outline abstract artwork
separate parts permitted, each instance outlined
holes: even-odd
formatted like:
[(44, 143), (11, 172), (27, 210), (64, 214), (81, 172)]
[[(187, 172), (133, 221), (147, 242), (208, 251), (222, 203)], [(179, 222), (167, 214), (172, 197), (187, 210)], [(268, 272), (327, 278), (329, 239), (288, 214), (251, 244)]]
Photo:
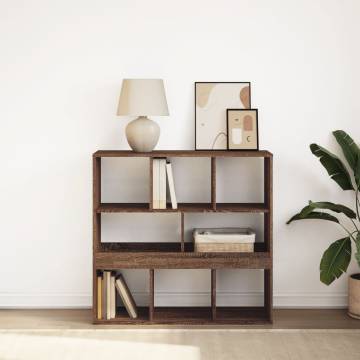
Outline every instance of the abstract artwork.
[(258, 150), (258, 113), (257, 109), (245, 110), (247, 109), (227, 109), (227, 122), (228, 144), (227, 148), (230, 150)]
[(251, 109), (251, 94), (249, 82), (195, 82), (195, 150), (227, 150), (227, 126), (226, 109), (230, 108)]

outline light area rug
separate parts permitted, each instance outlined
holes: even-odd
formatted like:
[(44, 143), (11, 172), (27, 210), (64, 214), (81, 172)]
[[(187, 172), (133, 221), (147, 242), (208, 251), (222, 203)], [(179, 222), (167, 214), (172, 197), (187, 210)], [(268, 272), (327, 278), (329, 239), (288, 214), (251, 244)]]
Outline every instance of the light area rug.
[(75, 330), (71, 329), (57, 330), (32, 330), (0, 330), (0, 360), (7, 360), (61, 360), (93, 360), (122, 359), (131, 360), (135, 359), (158, 360), (166, 359), (175, 360), (220, 360), (224, 359), (269, 360), (320, 360), (360, 360), (360, 330), (311, 330), (237, 329), (101, 329)]

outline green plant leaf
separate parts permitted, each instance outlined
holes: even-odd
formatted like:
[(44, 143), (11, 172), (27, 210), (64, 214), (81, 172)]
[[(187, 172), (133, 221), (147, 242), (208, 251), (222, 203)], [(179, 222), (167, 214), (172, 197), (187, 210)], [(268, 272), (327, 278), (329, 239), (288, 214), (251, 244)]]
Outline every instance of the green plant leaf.
[(358, 146), (354, 141), (345, 131), (341, 130), (337, 130), (333, 132), (333, 134), (341, 148), (347, 161), (354, 172), (355, 174), (355, 170), (357, 166), (358, 159), (360, 152), (360, 150)]
[(357, 190), (358, 189), (360, 188), (360, 156), (359, 154), (357, 161), (356, 168), (354, 173)]
[(325, 220), (334, 222), (339, 223), (339, 221), (336, 217), (324, 212), (318, 212), (312, 211), (314, 212), (307, 213), (302, 215), (301, 212), (295, 215), (290, 219), (287, 222), (287, 224), (289, 224), (293, 221), (299, 220), (314, 219), (321, 220)]
[(309, 201), (309, 205), (303, 208), (300, 212), (301, 216), (305, 216), (310, 213), (314, 211), (316, 209), (324, 209), (333, 211), (337, 213), (341, 213), (345, 214), (348, 218), (355, 219), (356, 217), (356, 213), (351, 209), (345, 206), (340, 204), (336, 204), (329, 202), (315, 202)]
[(320, 265), (320, 279), (323, 283), (327, 285), (331, 284), (334, 280), (340, 277), (347, 269), (351, 259), (351, 242), (350, 237), (345, 237), (347, 238), (340, 239), (332, 243), (329, 247), (324, 253)]
[(311, 144), (310, 148), (312, 152), (315, 156), (319, 157), (320, 161), (325, 168), (332, 179), (344, 190), (354, 190), (349, 173), (339, 158), (324, 148), (316, 144)]
[(356, 249), (355, 258), (360, 268), (360, 232), (358, 232), (356, 237), (355, 246), (356, 244)]

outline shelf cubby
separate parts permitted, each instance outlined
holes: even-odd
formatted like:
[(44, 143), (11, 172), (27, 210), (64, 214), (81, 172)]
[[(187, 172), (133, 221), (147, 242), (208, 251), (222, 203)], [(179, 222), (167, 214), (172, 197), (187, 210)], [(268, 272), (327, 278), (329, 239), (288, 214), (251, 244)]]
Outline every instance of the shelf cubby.
[[(93, 291), (93, 301), (94, 323), (111, 324), (254, 324), (272, 322), (272, 269), (273, 265), (272, 246), (272, 154), (267, 151), (187, 151), (183, 150), (163, 151), (154, 151), (150, 153), (138, 153), (130, 151), (106, 150), (93, 153), (93, 272), (94, 276)], [(193, 243), (186, 241), (185, 230), (188, 217), (193, 213), (202, 213), (204, 217), (208, 213), (237, 213), (239, 217), (243, 214), (258, 214), (262, 216), (262, 227), (263, 237), (262, 242), (256, 242), (254, 253), (195, 253)], [(210, 161), (205, 174), (210, 178), (205, 192), (206, 197), (193, 199), (197, 202), (180, 202), (175, 210), (168, 204), (165, 210), (152, 209), (152, 160), (157, 157), (167, 157), (175, 163), (176, 157), (186, 162), (186, 158), (206, 158)], [(113, 270), (124, 269), (145, 269), (149, 275), (149, 305), (139, 307), (139, 318), (130, 320), (124, 308), (118, 308), (116, 319), (106, 320), (96, 320), (97, 298), (96, 271), (103, 269)], [(101, 242), (101, 216), (110, 213), (178, 213), (180, 230), (175, 241), (137, 242), (130, 241), (122, 242)], [(181, 306), (155, 306), (155, 285), (156, 269), (208, 269), (211, 275), (210, 306), (185, 307)], [(263, 306), (220, 306), (216, 304), (216, 274), (223, 269), (263, 269), (264, 295)], [(127, 158), (127, 162), (133, 158), (141, 158), (142, 164), (141, 173), (147, 166), (147, 175), (141, 178), (145, 185), (139, 202), (133, 201), (130, 197), (126, 197), (124, 202), (107, 197), (106, 201), (102, 201), (102, 180), (101, 171), (103, 158)], [(218, 197), (220, 178), (218, 173), (221, 168), (220, 161), (236, 158), (235, 164), (242, 159), (257, 159), (257, 163), (262, 160), (262, 187), (258, 196), (232, 199)], [(185, 201), (191, 200), (185, 196)], [(147, 199), (143, 198), (146, 193)]]

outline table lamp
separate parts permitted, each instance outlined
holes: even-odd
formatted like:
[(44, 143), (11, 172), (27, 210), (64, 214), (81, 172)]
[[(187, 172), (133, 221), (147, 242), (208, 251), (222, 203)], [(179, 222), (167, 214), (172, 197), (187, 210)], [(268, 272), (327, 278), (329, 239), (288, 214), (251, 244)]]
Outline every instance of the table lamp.
[(160, 128), (158, 124), (146, 116), (165, 116), (169, 115), (164, 86), (162, 79), (123, 79), (117, 113), (118, 116), (137, 116), (137, 118), (129, 123), (126, 128), (126, 134), (127, 140), (131, 148), (137, 152), (151, 152), (155, 147), (158, 141), (160, 133)]

